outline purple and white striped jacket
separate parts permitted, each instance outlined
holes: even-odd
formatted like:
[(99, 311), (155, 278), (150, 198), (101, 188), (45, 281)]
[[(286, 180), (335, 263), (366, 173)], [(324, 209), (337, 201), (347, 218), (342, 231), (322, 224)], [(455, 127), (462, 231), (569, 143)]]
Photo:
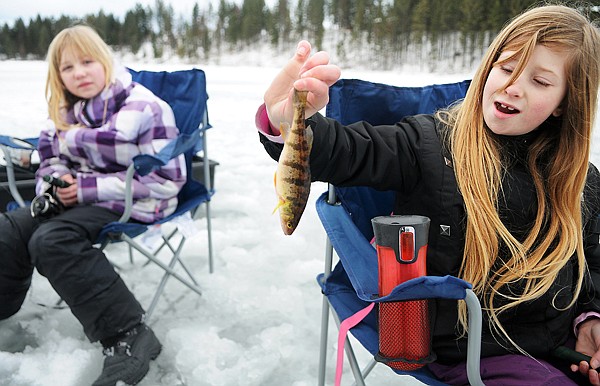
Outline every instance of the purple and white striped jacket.
[[(49, 120), (49, 127), (41, 132), (38, 147), (41, 162), (37, 175), (37, 194), (42, 190), (41, 177), (48, 174), (58, 177), (69, 173), (77, 179), (79, 203), (97, 205), (120, 212), (124, 212), (125, 176), (133, 157), (139, 154), (155, 154), (179, 134), (171, 108), (146, 88), (132, 81), (131, 74), (124, 68), (119, 66), (114, 69), (117, 74), (115, 81), (94, 98), (79, 101), (67, 113), (67, 122), (74, 125), (70, 130), (57, 131), (53, 122)], [(142, 222), (153, 222), (173, 213), (177, 205), (177, 194), (186, 181), (186, 169), (184, 157), (180, 155), (165, 166), (144, 176), (135, 175), (133, 185), (133, 208), (131, 217)]]

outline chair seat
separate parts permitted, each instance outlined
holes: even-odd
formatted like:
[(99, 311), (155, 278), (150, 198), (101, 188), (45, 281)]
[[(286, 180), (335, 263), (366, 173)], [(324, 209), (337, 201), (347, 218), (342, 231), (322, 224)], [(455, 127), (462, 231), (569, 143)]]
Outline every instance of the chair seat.
[[(341, 263), (339, 263), (325, 280), (325, 273), (318, 274), (317, 280), (324, 294), (340, 320), (345, 320), (358, 312), (368, 306), (370, 302), (357, 298), (356, 293)], [(371, 312), (359, 323), (350, 330), (355, 339), (374, 357), (379, 353), (378, 339), (379, 340), (378, 330), (373, 326), (377, 326), (377, 308), (373, 308)], [(437, 386), (446, 386), (446, 384), (437, 380), (433, 374), (425, 367), (408, 372), (391, 368), (389, 369), (400, 375), (408, 375), (428, 385)], [(448, 281), (452, 282), (454, 278), (449, 276), (441, 278), (427, 277), (424, 286), (431, 286), (439, 288), (431, 290), (437, 293)], [(411, 283), (407, 282), (397, 288), (402, 286), (403, 290), (408, 297), (404, 296), (400, 296), (400, 298), (414, 298), (410, 291), (423, 284), (423, 281)]]
[(106, 242), (115, 242), (122, 241), (120, 235), (125, 234), (131, 238), (134, 238), (145, 233), (150, 225), (160, 224), (164, 224), (196, 208), (203, 203), (209, 200), (214, 193), (207, 190), (205, 186), (192, 180), (185, 185), (179, 197), (184, 198), (183, 203), (179, 204), (175, 212), (168, 216), (152, 224), (143, 223), (131, 221), (124, 223), (116, 221), (108, 224), (104, 226), (95, 243), (102, 244)]
[[(373, 303), (440, 298), (458, 300), (467, 298), (467, 291), (473, 287), (470, 283), (452, 276), (424, 276), (409, 280), (395, 287), (388, 295), (380, 297), (378, 293), (379, 289), (377, 262), (377, 254), (375, 249), (354, 223), (354, 219), (346, 209), (347, 205), (329, 204), (327, 200), (329, 193), (325, 192), (316, 201), (317, 212), (333, 248), (341, 259), (332, 271), (318, 275), (317, 280), (325, 297), (340, 321), (346, 320)], [(368, 351), (375, 357), (379, 351), (379, 341), (377, 308), (373, 308), (365, 318), (349, 331), (361, 344)], [(397, 374), (409, 375), (429, 385), (444, 385), (433, 376), (424, 366), (418, 370), (408, 371), (393, 369)], [(481, 324), (481, 319), (474, 322), (470, 317), (470, 327)], [(473, 350), (479, 355), (479, 340)], [(377, 192), (373, 190), (372, 197), (376, 196)]]

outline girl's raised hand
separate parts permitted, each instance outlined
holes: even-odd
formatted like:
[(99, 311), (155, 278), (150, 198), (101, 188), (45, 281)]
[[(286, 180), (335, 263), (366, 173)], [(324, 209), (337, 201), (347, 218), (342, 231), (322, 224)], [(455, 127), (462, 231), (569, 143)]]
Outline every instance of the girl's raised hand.
[(325, 107), (328, 101), (328, 88), (339, 79), (341, 71), (338, 66), (329, 63), (329, 55), (322, 51), (310, 57), (311, 45), (306, 41), (300, 41), (294, 55), (274, 79), (264, 95), (264, 99), (271, 125), (277, 129), (283, 121), (291, 124), (293, 116), (292, 96), (294, 88), (303, 91), (309, 91), (306, 112), (307, 119), (318, 111)]

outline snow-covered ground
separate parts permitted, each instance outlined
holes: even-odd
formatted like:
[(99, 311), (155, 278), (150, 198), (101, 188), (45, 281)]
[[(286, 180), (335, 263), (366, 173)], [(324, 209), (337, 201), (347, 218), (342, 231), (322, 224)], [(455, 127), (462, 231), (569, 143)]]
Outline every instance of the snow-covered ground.
[[(271, 215), (276, 202), (273, 186), (273, 174), (277, 165), (265, 154), (254, 126), (254, 114), (262, 99), (262, 94), (277, 71), (277, 67), (217, 66), (204, 66), (208, 84), (210, 121), (214, 127), (209, 134), (209, 153), (218, 163), (215, 185), (217, 192), (212, 201), (213, 235), (216, 262), (214, 275), (208, 274), (205, 222), (201, 219), (196, 222), (197, 232), (184, 249), (183, 256), (199, 277), (204, 296), (199, 297), (175, 281), (170, 281), (149, 323), (165, 347), (140, 385), (216, 385), (221, 386), (316, 385), (321, 305), (321, 294), (314, 277), (323, 270), (325, 238), (314, 208), (314, 201), (327, 187), (320, 183), (313, 184), (309, 203), (298, 228), (292, 236), (283, 236), (277, 215)], [(102, 357), (99, 343), (88, 343), (79, 324), (68, 309), (58, 310), (41, 306), (36, 303), (52, 304), (57, 298), (46, 279), (36, 275), (29, 295), (20, 313), (0, 323), (0, 385), (78, 386), (91, 384), (101, 371)], [(46, 67), (44, 62), (1, 61), (0, 66), (0, 133), (34, 137), (44, 124), (46, 113), (44, 94)], [(108, 255), (123, 267), (122, 276), (143, 305), (148, 305), (161, 272), (152, 266), (143, 267), (144, 259), (138, 256), (130, 266), (125, 245), (109, 246)], [(456, 81), (468, 78), (470, 74), (441, 75), (437, 74), (377, 72), (344, 70), (341, 76), (402, 85), (418, 85)], [(384, 366), (377, 366), (370, 376), (370, 385), (398, 384), (399, 378)], [(136, 69), (171, 70), (191, 67), (178, 64), (126, 64)], [(333, 384), (335, 356), (334, 340), (331, 333), (328, 361), (328, 384)], [(352, 377), (346, 363), (343, 384), (349, 384)], [(600, 166), (600, 150), (595, 145), (593, 161)], [(408, 378), (400, 378), (403, 384), (420, 384)], [(366, 354), (358, 350), (359, 358), (367, 358)], [(600, 134), (596, 129), (596, 144)]]

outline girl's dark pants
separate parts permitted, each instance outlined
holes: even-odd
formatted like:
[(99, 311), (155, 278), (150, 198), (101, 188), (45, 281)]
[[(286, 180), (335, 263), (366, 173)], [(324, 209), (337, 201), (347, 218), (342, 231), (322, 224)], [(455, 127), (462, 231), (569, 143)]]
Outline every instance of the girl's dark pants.
[(68, 305), (74, 315), (81, 323), (85, 333), (91, 341), (103, 340), (117, 335), (130, 329), (142, 321), (144, 311), (101, 250), (92, 246), (104, 224), (118, 220), (120, 215), (101, 207), (83, 205), (74, 207), (50, 219), (32, 218), (28, 208), (22, 208), (11, 212), (0, 214), (0, 320), (10, 317), (20, 309), (30, 286), (34, 267), (42, 275), (46, 277), (58, 294)]

